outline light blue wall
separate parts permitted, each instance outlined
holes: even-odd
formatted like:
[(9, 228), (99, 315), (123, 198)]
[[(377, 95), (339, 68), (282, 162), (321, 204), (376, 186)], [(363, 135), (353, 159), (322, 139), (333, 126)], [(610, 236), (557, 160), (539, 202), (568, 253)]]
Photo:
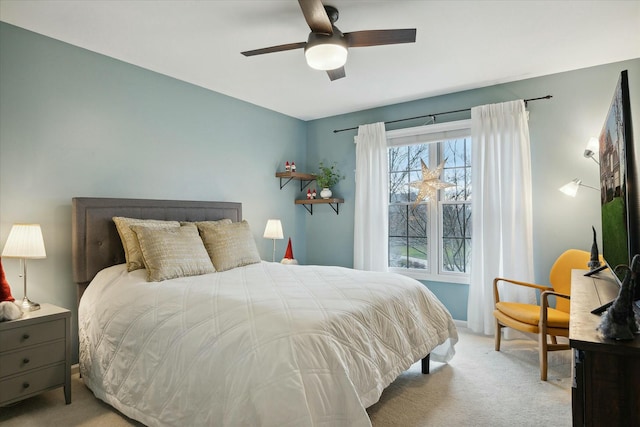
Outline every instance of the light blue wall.
[[(348, 128), (363, 124), (467, 108), (473, 106), (519, 99), (533, 98), (551, 94), (554, 98), (529, 103), (531, 148), (532, 152), (534, 259), (536, 281), (547, 284), (549, 270), (556, 257), (565, 249), (573, 247), (589, 250), (591, 245), (591, 224), (600, 229), (599, 194), (593, 190), (583, 189), (574, 200), (556, 190), (574, 178), (581, 178), (586, 185), (598, 186), (598, 166), (581, 155), (589, 138), (600, 134), (620, 72), (628, 68), (637, 148), (640, 136), (640, 59), (628, 61), (430, 98), (312, 121), (308, 123), (308, 165), (316, 165), (320, 160), (337, 161), (339, 167), (348, 177), (335, 188), (336, 196), (346, 199), (338, 216), (328, 208), (318, 210), (306, 220), (307, 258), (308, 263), (344, 265), (350, 268), (353, 264), (354, 189), (355, 150), (353, 138), (357, 131), (333, 133), (334, 129)], [(427, 286), (443, 301), (456, 319), (466, 320), (468, 285), (426, 282)], [(425, 119), (386, 126), (388, 130), (427, 124)], [(469, 112), (438, 117), (438, 122), (470, 118)]]
[[(293, 236), (294, 255), (303, 262), (305, 258), (304, 211), (292, 203), (298, 191), (291, 185), (280, 191), (274, 173), (287, 160), (293, 160), (303, 170), (306, 156), (306, 124), (302, 121), (32, 33), (0, 22), (0, 242), (5, 242), (12, 224), (18, 222), (41, 223), (48, 258), (29, 262), (28, 293), (32, 300), (56, 304), (73, 310), (75, 322), (76, 291), (71, 272), (71, 197), (79, 196), (238, 201), (243, 203), (243, 215), (250, 223), (263, 259), (272, 260), (272, 242), (261, 237), (268, 218), (276, 217), (282, 220), (286, 236)], [(22, 298), (22, 280), (18, 277), (19, 261), (5, 258), (3, 264), (15, 298)], [(277, 241), (277, 257), (284, 253), (285, 241)]]

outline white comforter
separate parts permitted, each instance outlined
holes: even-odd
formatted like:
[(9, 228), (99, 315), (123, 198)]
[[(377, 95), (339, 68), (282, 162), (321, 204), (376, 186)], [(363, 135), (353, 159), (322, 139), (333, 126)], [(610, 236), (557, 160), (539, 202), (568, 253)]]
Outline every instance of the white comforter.
[(431, 360), (446, 361), (453, 356), (457, 333), (450, 314), (425, 286), (414, 280), (395, 274), (365, 272), (336, 267), (282, 265), (278, 263), (264, 262), (224, 272), (152, 283), (145, 282), (145, 270), (127, 273), (123, 264), (100, 271), (84, 295), (79, 308), (80, 369), (85, 384), (100, 398), (130, 417), (149, 425), (201, 426), (205, 425), (226, 426), (370, 426), (365, 408), (377, 402), (384, 388), (412, 364), (431, 353)]

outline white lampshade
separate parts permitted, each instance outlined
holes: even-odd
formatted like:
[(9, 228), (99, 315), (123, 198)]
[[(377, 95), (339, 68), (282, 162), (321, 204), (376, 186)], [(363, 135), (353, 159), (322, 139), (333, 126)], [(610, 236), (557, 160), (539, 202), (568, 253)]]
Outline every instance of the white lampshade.
[(599, 153), (599, 142), (598, 138), (594, 137), (591, 137), (588, 142), (586, 147), (585, 148), (584, 153), (584, 157), (588, 158), (592, 158), (596, 153)]
[(305, 50), (306, 61), (310, 67), (319, 70), (333, 70), (342, 67), (346, 63), (348, 52), (346, 47), (340, 44), (326, 43), (322, 44), (317, 44), (312, 46), (308, 46)]
[(571, 197), (576, 197), (578, 191), (581, 184), (581, 180), (576, 178), (570, 182), (559, 188), (559, 192), (560, 191), (567, 195)]
[(41, 228), (39, 224), (14, 224), (11, 229), (2, 253), (2, 257), (13, 258), (36, 259), (46, 258), (46, 253)]
[(281, 222), (279, 219), (269, 219), (266, 225), (263, 237), (270, 239), (282, 239), (284, 238), (283, 234), (283, 230)]

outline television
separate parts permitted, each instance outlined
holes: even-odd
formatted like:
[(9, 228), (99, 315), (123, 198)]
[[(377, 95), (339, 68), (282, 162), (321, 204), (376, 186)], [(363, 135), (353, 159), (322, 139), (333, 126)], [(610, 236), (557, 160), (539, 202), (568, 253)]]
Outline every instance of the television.
[[(636, 162), (632, 130), (632, 121), (628, 80), (628, 71), (621, 72), (606, 119), (599, 137), (600, 174), (602, 243), (602, 255), (607, 265), (620, 285), (626, 272), (614, 268), (620, 264), (630, 265), (634, 254), (640, 254), (640, 185)], [(635, 287), (635, 300), (640, 299), (640, 286)]]

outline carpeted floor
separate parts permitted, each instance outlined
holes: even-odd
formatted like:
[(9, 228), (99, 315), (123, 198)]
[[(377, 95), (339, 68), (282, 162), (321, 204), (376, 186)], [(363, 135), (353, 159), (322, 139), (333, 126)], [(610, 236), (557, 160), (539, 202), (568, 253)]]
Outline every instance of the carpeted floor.
[[(379, 402), (367, 409), (374, 427), (399, 426), (405, 427), (418, 426), (538, 426), (542, 425), (571, 426), (571, 382), (570, 351), (550, 353), (548, 382), (540, 382), (536, 341), (526, 339), (503, 341), (501, 353), (493, 350), (493, 337), (475, 335), (467, 329), (459, 327), (460, 340), (456, 347), (456, 354), (449, 364), (431, 363), (431, 375), (420, 374), (420, 363), (415, 364), (386, 389)], [(140, 424), (123, 416), (109, 406), (94, 398), (77, 374), (72, 379), (72, 403), (65, 406), (62, 389), (54, 390), (5, 408), (0, 408), (0, 423), (4, 427), (77, 426), (117, 427)]]

